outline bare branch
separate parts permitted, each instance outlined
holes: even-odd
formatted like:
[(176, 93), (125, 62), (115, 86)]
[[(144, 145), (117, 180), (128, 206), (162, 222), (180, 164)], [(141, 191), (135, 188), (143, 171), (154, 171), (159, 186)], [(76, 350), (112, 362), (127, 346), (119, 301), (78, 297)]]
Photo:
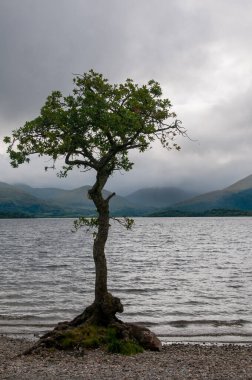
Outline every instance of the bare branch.
[(86, 170), (80, 170), (80, 172), (85, 173), (93, 169), (94, 168), (89, 167), (89, 168), (84, 169)]
[(45, 171), (48, 171), (48, 169), (53, 169), (54, 170), (55, 169), (55, 165), (51, 166), (45, 166)]
[(126, 217), (121, 218), (111, 217), (111, 219), (117, 222), (122, 226), (128, 230), (131, 230), (134, 224), (134, 219), (133, 219)]
[(71, 166), (76, 165), (78, 165), (91, 168), (95, 168), (95, 166), (90, 161), (84, 160), (74, 159), (76, 160), (70, 160), (70, 157), (74, 154), (72, 153), (67, 153), (66, 157), (65, 158), (65, 162), (66, 164)]
[(112, 197), (116, 195), (116, 193), (114, 192), (110, 194), (110, 195), (105, 199), (108, 203)]

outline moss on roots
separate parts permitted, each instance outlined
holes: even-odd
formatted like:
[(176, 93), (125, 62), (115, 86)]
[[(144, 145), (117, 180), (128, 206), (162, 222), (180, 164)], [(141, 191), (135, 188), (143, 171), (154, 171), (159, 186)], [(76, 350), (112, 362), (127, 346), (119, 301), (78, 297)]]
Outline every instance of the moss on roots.
[(108, 352), (126, 355), (132, 355), (145, 351), (135, 340), (126, 338), (121, 335), (121, 331), (114, 326), (105, 327), (87, 324), (84, 325), (60, 331), (52, 339), (47, 341), (47, 347), (56, 347), (57, 349), (66, 350), (92, 349), (100, 347)]

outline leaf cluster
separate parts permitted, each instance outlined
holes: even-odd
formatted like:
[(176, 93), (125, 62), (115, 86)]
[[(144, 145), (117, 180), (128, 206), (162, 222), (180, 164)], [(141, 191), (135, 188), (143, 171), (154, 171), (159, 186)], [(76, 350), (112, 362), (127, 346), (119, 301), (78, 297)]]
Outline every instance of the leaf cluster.
[[(167, 99), (163, 99), (160, 85), (152, 79), (145, 85), (139, 86), (129, 79), (122, 84), (111, 84), (100, 74), (92, 70), (82, 75), (76, 75), (73, 80), (74, 84), (72, 94), (64, 97), (60, 91), (54, 91), (49, 95), (38, 116), (13, 132), (11, 137), (7, 136), (3, 140), (7, 143), (12, 166), (16, 167), (25, 162), (29, 162), (31, 155), (48, 156), (54, 161), (63, 157), (65, 161), (59, 176), (66, 176), (71, 169), (75, 166), (84, 170), (93, 169), (97, 171), (105, 170), (110, 174), (115, 170), (130, 170), (133, 164), (129, 159), (128, 153), (132, 149), (137, 149), (141, 152), (145, 151), (156, 138), (160, 140), (161, 144), (168, 149), (173, 147), (179, 149), (178, 145), (173, 141), (176, 135), (185, 133), (181, 127), (175, 113), (171, 111), (171, 102)], [(174, 120), (170, 124), (166, 123), (170, 119)]]
[[(73, 222), (74, 230), (71, 232), (76, 232), (81, 228), (86, 228), (87, 233), (88, 232), (93, 231), (93, 237), (95, 238), (97, 234), (97, 232), (99, 225), (99, 221), (98, 217), (80, 217)], [(126, 217), (119, 218), (111, 217), (111, 219), (119, 223), (120, 225), (128, 230), (131, 230), (134, 225), (134, 219)]]

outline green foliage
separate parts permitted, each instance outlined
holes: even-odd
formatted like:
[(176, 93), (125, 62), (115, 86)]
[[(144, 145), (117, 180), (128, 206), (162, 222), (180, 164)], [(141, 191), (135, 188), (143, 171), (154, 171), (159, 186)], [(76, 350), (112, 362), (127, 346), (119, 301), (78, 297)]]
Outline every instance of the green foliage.
[(142, 347), (138, 344), (132, 340), (127, 340), (120, 337), (118, 332), (115, 328), (109, 327), (107, 328), (99, 326), (89, 325), (84, 325), (84, 326), (73, 328), (69, 330), (63, 331), (57, 338), (57, 346), (64, 350), (72, 350), (80, 347), (90, 349), (101, 347), (107, 351), (111, 353), (117, 353), (125, 355), (133, 355), (144, 351)]
[(108, 344), (107, 348), (108, 352), (112, 353), (116, 353), (129, 356), (144, 352), (144, 350), (140, 345), (135, 342), (131, 340), (122, 340), (116, 339), (114, 340)]
[[(84, 217), (79, 217), (78, 219), (74, 221), (74, 227), (75, 231), (83, 227), (85, 227), (89, 230), (92, 229), (96, 229), (98, 226), (98, 218), (94, 217), (88, 217), (90, 218)], [(133, 227), (134, 223), (134, 220), (130, 218), (126, 217), (116, 218), (117, 217), (112, 217), (113, 220), (117, 222), (124, 227), (129, 230)]]
[(117, 335), (117, 334), (116, 330), (111, 328), (112, 329), (108, 329), (107, 334), (107, 351), (111, 353), (116, 353), (124, 355), (134, 355), (138, 353), (141, 353), (145, 350), (140, 345), (132, 340), (120, 339)]
[(117, 217), (112, 217), (113, 221), (114, 220), (124, 227), (128, 230), (131, 230), (135, 222), (134, 223), (134, 219), (127, 217), (115, 218)]
[(102, 327), (91, 325), (84, 325), (84, 326), (73, 328), (64, 332), (59, 335), (58, 339), (58, 343), (62, 349), (68, 350), (69, 349), (73, 349), (79, 347), (88, 348), (96, 348), (105, 345), (106, 341), (106, 329)]
[[(97, 217), (88, 217), (90, 218), (84, 217), (79, 217), (78, 219), (73, 222), (74, 226), (74, 228), (73, 232), (77, 232), (79, 229), (84, 227), (89, 231), (93, 231), (93, 236), (96, 237), (99, 224), (99, 221)], [(111, 219), (116, 221), (122, 226), (128, 230), (131, 230), (134, 224), (134, 220), (132, 218), (126, 217), (117, 218), (115, 217), (111, 217)]]
[(111, 84), (101, 75), (92, 70), (82, 75), (77, 75), (74, 79), (74, 88), (72, 94), (65, 97), (58, 91), (53, 91), (48, 97), (40, 112), (40, 115), (33, 120), (26, 122), (24, 126), (14, 131), (11, 137), (5, 137), (3, 141), (7, 144), (12, 166), (17, 167), (21, 164), (29, 161), (31, 155), (36, 154), (40, 156), (49, 156), (55, 161), (63, 156), (65, 163), (58, 175), (65, 177), (74, 166), (86, 170), (92, 169), (99, 171), (105, 169), (109, 176), (115, 170), (130, 170), (133, 165), (128, 156), (129, 150), (134, 149), (144, 152), (156, 138), (160, 140), (161, 144), (168, 149), (172, 148), (179, 149), (178, 145), (173, 141), (176, 135), (185, 133), (177, 119), (168, 124), (167, 119), (173, 119), (177, 116), (171, 110), (171, 102), (167, 99), (163, 99), (160, 85), (152, 80), (140, 87), (128, 78), (124, 84)]
[(96, 229), (98, 226), (98, 218), (92, 217), (88, 218), (84, 217), (79, 217), (78, 219), (73, 222), (75, 231), (79, 231), (77, 230), (83, 227), (85, 227), (88, 229), (86, 230)]

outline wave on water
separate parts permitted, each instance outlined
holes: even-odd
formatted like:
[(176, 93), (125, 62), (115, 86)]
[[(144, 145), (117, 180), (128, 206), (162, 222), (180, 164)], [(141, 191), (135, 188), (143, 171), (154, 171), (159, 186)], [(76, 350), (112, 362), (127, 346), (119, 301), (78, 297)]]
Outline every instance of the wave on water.
[[(119, 224), (112, 224), (107, 245), (108, 277), (108, 287), (113, 294), (121, 299), (125, 310), (121, 318), (126, 321), (141, 324), (151, 328), (161, 339), (173, 341), (181, 340), (183, 336), (188, 340), (205, 339), (239, 341), (246, 337), (252, 341), (252, 265), (251, 236), (252, 218), (190, 218), (190, 224), (188, 218), (136, 218), (134, 228), (129, 232), (121, 232)], [(95, 280), (92, 254), (93, 234), (72, 234), (72, 219), (53, 219), (19, 220), (0, 220), (1, 241), (0, 256), (1, 275), (0, 280), (0, 334), (39, 334), (63, 320), (71, 320), (93, 301)]]
[(226, 327), (237, 326), (243, 326), (247, 324), (251, 324), (251, 322), (247, 320), (244, 320), (241, 319), (237, 320), (179, 320), (166, 322), (160, 323), (160, 325), (165, 324), (178, 328), (182, 328), (186, 327), (190, 325), (209, 325), (215, 327), (223, 327), (228, 326)]
[(46, 318), (42, 316), (30, 315), (14, 315), (16, 314), (8, 315), (1, 315), (0, 313), (0, 321), (3, 320), (14, 320), (12, 321), (19, 320), (43, 320)]

